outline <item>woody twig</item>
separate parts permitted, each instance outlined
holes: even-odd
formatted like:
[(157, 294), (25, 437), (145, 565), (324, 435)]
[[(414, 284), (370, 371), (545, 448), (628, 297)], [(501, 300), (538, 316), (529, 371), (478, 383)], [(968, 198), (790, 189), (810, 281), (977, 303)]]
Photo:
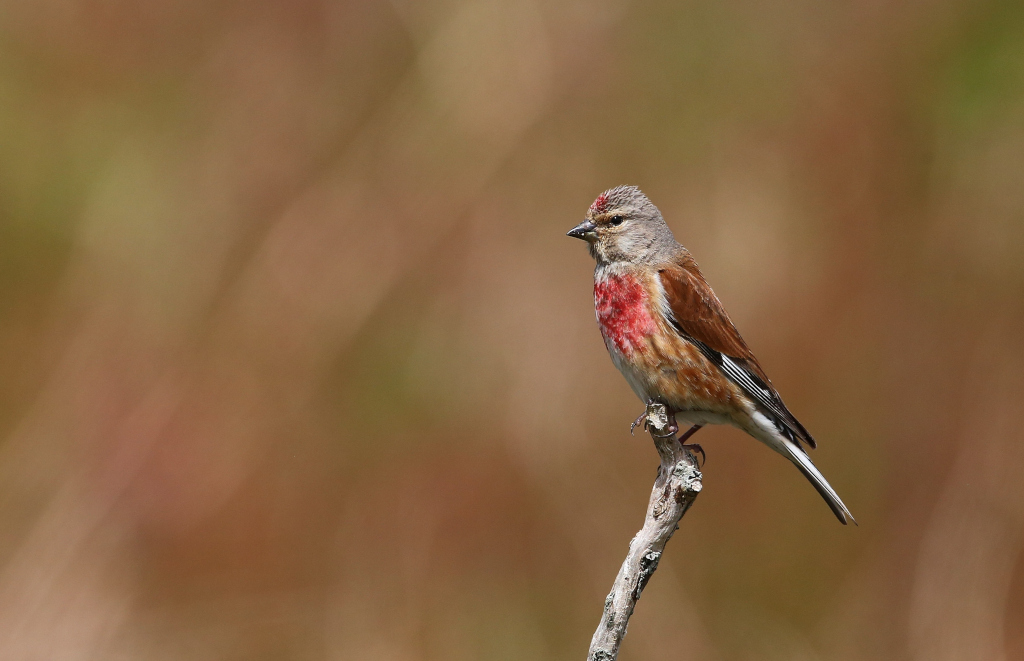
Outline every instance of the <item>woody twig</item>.
[(602, 617), (592, 640), (587, 661), (615, 661), (626, 632), (629, 619), (641, 594), (657, 567), (666, 544), (678, 527), (678, 523), (692, 504), (702, 488), (702, 477), (695, 456), (680, 444), (674, 435), (663, 439), (659, 435), (666, 434), (669, 423), (666, 407), (658, 402), (647, 406), (648, 427), (661, 461), (648, 506), (644, 525), (630, 543), (629, 551), (617, 575), (611, 590), (605, 601)]

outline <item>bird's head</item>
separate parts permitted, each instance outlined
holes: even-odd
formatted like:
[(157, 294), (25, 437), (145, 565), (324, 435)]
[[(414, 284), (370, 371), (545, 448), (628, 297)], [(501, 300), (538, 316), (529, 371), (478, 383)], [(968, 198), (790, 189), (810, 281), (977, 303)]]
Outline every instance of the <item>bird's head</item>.
[(587, 241), (592, 255), (600, 264), (608, 264), (617, 262), (638, 263), (650, 258), (660, 250), (675, 243), (672, 235), (656, 206), (636, 186), (617, 186), (599, 195), (587, 211), (584, 221), (569, 231), (566, 235)]

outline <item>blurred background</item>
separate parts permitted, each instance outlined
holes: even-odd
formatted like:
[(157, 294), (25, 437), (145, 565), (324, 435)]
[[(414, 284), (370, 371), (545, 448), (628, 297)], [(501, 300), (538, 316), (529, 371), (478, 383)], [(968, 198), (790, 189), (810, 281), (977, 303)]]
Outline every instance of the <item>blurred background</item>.
[(842, 527), (792, 465), (734, 429), (707, 429), (696, 438), (708, 452), (703, 494), (683, 522), (635, 613), (621, 659), (1024, 660), (1024, 4), (1007, 1), (832, 2), (498, 0), (421, 2), (36, 0), (0, 4), (0, 651), (11, 660), (428, 660), (583, 659), (610, 584), (642, 519), (658, 459), (648, 438), (627, 431), (642, 407), (609, 361), (593, 319), (592, 261), (581, 243), (564, 236), (599, 192), (617, 184), (639, 184), (694, 255), (788, 403), (821, 443), (813, 457), (859, 519), (860, 527)]

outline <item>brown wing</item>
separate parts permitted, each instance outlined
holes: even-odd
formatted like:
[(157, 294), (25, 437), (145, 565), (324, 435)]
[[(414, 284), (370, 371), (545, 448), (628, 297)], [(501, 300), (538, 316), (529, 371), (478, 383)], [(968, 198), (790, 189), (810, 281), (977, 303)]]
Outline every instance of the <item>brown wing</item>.
[(734, 382), (777, 419), (797, 438), (815, 447), (817, 443), (789, 411), (731, 320), (721, 303), (704, 278), (692, 257), (685, 254), (682, 258), (659, 269), (659, 276), (673, 317), (672, 322), (678, 332), (693, 343)]
[(768, 384), (768, 379), (719, 300), (704, 278), (693, 259), (688, 255), (677, 263), (659, 269), (659, 274), (669, 305), (675, 318), (677, 329), (687, 336), (722, 354), (748, 362), (759, 377)]

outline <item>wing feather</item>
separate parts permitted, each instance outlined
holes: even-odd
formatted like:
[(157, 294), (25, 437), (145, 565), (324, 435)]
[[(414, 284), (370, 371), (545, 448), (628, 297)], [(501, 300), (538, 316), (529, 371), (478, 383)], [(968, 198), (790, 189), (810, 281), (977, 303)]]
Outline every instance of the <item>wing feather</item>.
[(670, 319), (677, 332), (693, 344), (731, 380), (741, 388), (775, 419), (780, 431), (795, 441), (803, 441), (815, 448), (816, 442), (788, 409), (738, 331), (721, 303), (704, 278), (692, 257), (687, 254), (680, 259), (659, 269), (659, 276), (671, 314)]

